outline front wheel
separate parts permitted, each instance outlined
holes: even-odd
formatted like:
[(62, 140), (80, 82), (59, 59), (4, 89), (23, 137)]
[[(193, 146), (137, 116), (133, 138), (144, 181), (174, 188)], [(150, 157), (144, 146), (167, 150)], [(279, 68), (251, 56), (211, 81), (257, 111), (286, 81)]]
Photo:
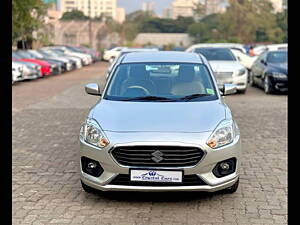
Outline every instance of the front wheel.
[(249, 75), (249, 85), (253, 87), (255, 86), (255, 85), (252, 72), (250, 72)]
[(273, 92), (273, 90), (271, 86), (270, 81), (268, 76), (265, 76), (264, 81), (264, 92), (267, 94), (269, 94)]

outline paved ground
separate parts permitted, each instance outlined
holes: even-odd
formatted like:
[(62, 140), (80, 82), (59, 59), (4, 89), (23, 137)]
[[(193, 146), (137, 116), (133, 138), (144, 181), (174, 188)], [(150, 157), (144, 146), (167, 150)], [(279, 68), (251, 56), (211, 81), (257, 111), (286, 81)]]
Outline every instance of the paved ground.
[(84, 84), (97, 81), (103, 88), (106, 63), (98, 63), (91, 66), (69, 73), (28, 82), (22, 82), (13, 86), (13, 138), (12, 161), (13, 187), (13, 224), (114, 224), (135, 225), (149, 224), (153, 225), (210, 224), (287, 224), (287, 95), (265, 95), (262, 90), (251, 87), (245, 95), (226, 96), (226, 101), (230, 106), (241, 130), (243, 145), (243, 158), (241, 171), (240, 186), (237, 192), (233, 195), (202, 193), (108, 193), (98, 195), (85, 193), (82, 189), (79, 181), (78, 166), (78, 135), (80, 124), (84, 120), (90, 106), (96, 102), (97, 97), (86, 95), (84, 91)]

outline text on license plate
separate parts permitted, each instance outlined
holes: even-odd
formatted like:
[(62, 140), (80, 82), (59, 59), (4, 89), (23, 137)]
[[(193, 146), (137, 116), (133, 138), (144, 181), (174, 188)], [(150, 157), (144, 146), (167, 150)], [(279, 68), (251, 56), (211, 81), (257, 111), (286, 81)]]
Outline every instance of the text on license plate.
[(182, 182), (182, 171), (173, 171), (155, 170), (131, 170), (130, 173), (130, 180), (133, 181), (153, 182)]

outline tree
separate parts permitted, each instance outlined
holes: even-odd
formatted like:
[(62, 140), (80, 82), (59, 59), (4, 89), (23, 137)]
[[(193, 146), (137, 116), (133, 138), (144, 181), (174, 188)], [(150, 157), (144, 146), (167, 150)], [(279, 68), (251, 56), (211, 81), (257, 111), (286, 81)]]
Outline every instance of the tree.
[(62, 15), (61, 20), (87, 20), (90, 18), (87, 16), (85, 16), (83, 12), (79, 10), (73, 10), (69, 12), (66, 12)]
[[(214, 14), (206, 16), (197, 23), (195, 23), (189, 26), (188, 31), (190, 35), (194, 37), (196, 42), (223, 42), (225, 41), (246, 43), (259, 41), (278, 42), (282, 42), (286, 34), (283, 16), (278, 15), (277, 18), (273, 11), (272, 4), (267, 0), (229, 0), (230, 5), (225, 13), (221, 14)], [(279, 21), (283, 21), (281, 26), (278, 25)]]
[(43, 24), (43, 19), (47, 9), (48, 5), (43, 3), (42, 0), (13, 0), (12, 3), (12, 38), (13, 44), (20, 40), (24, 40), (24, 41), (33, 39), (33, 32), (39, 29)]

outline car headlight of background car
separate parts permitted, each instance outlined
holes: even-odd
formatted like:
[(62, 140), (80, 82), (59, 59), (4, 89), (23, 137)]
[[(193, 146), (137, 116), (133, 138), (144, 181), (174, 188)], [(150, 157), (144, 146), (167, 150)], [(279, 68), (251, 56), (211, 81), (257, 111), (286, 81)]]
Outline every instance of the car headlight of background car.
[(229, 144), (233, 142), (236, 137), (240, 134), (239, 131), (239, 129), (236, 123), (237, 122), (235, 122), (231, 120), (225, 120), (221, 122), (213, 132), (209, 138), (207, 142), (207, 145), (212, 148), (215, 149), (216, 149)]
[(287, 78), (287, 75), (279, 72), (273, 72), (271, 73), (274, 78), (283, 79)]
[(84, 141), (94, 146), (101, 148), (103, 148), (109, 144), (109, 142), (107, 138), (105, 137), (104, 133), (96, 121), (92, 119), (87, 119), (85, 123), (81, 126), (80, 131), (80, 140)]
[(239, 70), (237, 75), (240, 76), (246, 73), (246, 69), (241, 69)]

